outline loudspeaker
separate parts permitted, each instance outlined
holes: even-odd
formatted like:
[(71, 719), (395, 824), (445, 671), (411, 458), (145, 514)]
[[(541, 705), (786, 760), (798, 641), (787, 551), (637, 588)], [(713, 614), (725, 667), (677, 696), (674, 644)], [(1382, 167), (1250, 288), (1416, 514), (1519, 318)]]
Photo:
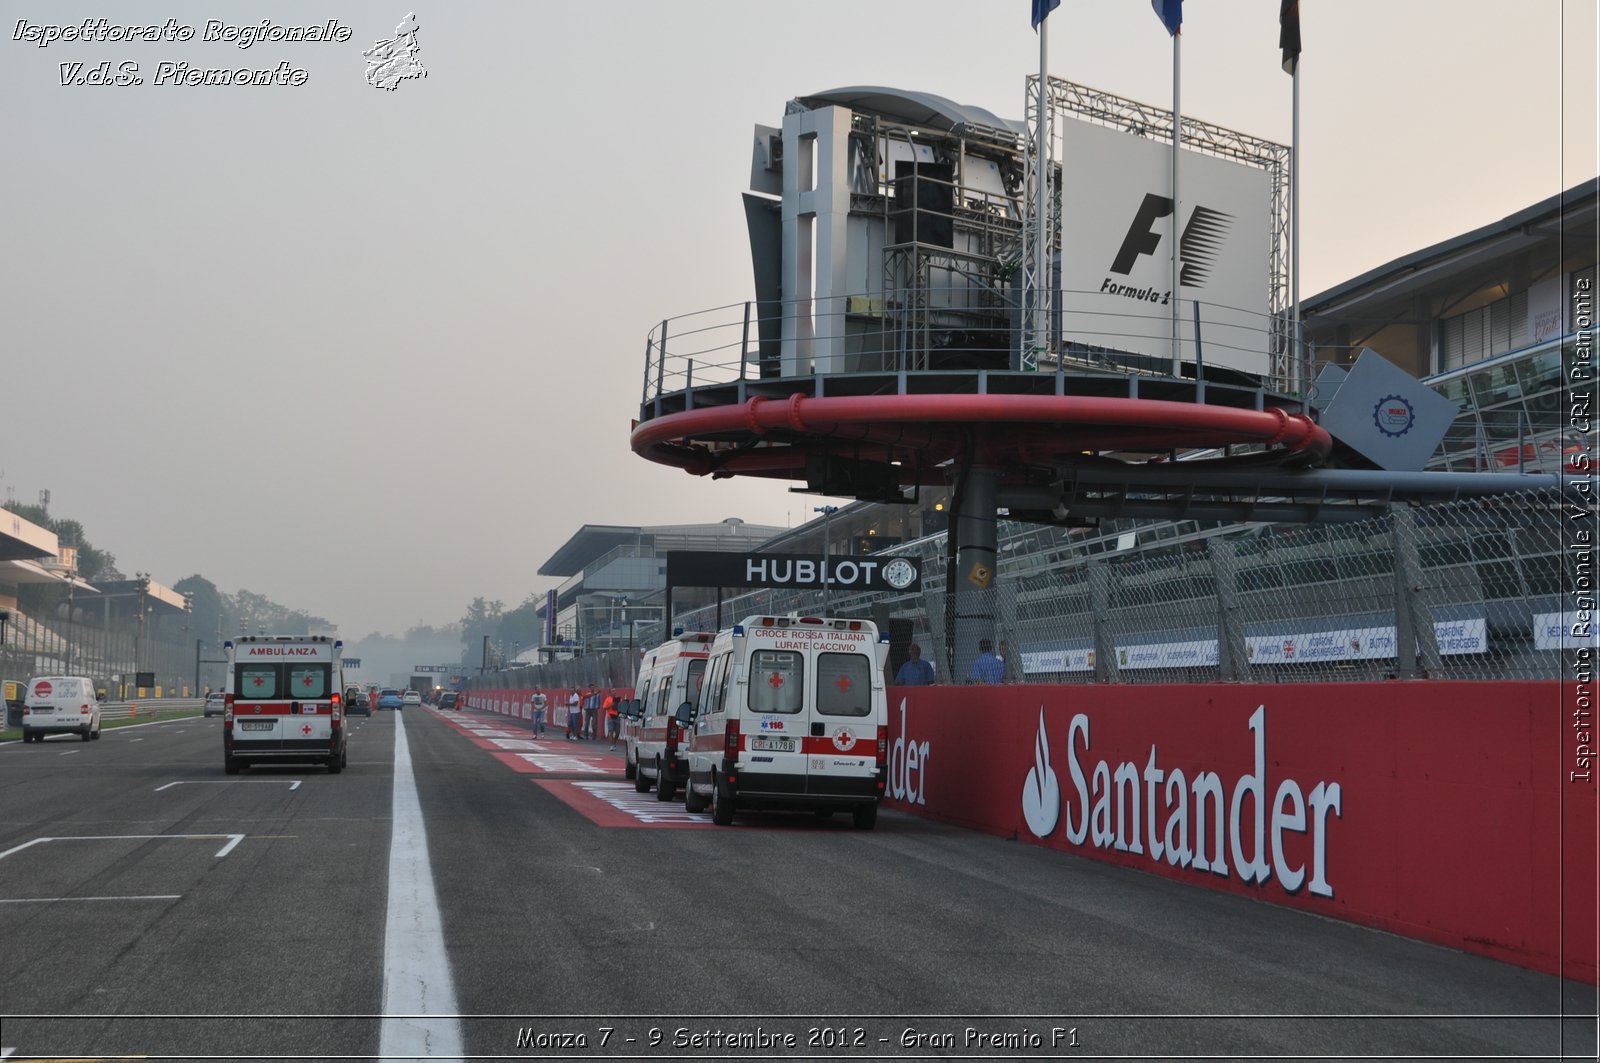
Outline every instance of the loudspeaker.
[(953, 248), (953, 213), (954, 205), (953, 168), (947, 164), (923, 164), (919, 166), (901, 160), (896, 166), (895, 189), (896, 202), (893, 239), (895, 243), (917, 242), (947, 248)]

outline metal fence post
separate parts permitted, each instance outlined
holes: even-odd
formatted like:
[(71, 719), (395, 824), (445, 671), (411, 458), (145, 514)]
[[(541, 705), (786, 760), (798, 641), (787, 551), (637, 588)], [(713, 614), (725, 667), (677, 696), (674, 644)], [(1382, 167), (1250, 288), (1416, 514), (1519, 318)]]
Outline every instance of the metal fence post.
[(660, 417), (662, 412), (662, 395), (664, 375), (664, 365), (668, 331), (668, 322), (664, 319), (661, 324), (660, 340), (658, 346), (656, 393), (654, 403), (654, 416)]
[(741, 353), (739, 378), (742, 383), (746, 378), (748, 359), (748, 343), (750, 327), (750, 321), (751, 303), (747, 301), (744, 305), (743, 331), (741, 343)]
[(1430, 611), (1421, 596), (1421, 564), (1414, 509), (1409, 503), (1401, 503), (1391, 507), (1394, 574), (1397, 657), (1397, 677), (1416, 678), (1439, 672), (1441, 665), (1435, 626)]
[(1237, 583), (1237, 561), (1234, 542), (1216, 536), (1209, 541), (1208, 547), (1215, 575), (1216, 585), (1219, 677), (1227, 682), (1249, 679), (1250, 666), (1240, 614)]
[(1115, 656), (1114, 638), (1108, 622), (1108, 617), (1111, 606), (1111, 589), (1112, 575), (1108, 566), (1104, 560), (1096, 559), (1087, 564), (1095, 659), (1094, 675), (1097, 682), (1115, 682), (1118, 678), (1118, 668)]

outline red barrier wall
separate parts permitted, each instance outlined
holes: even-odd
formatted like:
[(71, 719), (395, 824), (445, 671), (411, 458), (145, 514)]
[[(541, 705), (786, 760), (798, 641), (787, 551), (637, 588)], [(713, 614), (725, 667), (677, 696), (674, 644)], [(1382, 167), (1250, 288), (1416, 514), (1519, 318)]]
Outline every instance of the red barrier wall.
[[(1559, 683), (1418, 681), (1363, 684), (940, 687), (890, 688), (890, 807), (1462, 949), (1592, 983), (1597, 981), (1597, 787), (1579, 748), (1595, 749), (1592, 715), (1572, 716), (1584, 689)], [(1222, 796), (1222, 850), (1217, 845), (1213, 778)]]

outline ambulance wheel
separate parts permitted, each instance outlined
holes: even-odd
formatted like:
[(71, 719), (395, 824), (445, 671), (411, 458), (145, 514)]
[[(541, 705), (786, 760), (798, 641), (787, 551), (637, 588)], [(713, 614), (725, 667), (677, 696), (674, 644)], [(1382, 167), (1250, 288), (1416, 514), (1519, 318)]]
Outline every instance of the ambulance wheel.
[(338, 774), (342, 771), (343, 765), (343, 753), (338, 754), (330, 754), (326, 761), (328, 774)]
[(234, 757), (225, 755), (224, 768), (226, 774), (231, 775), (237, 775), (240, 771), (240, 763), (238, 759)]
[(645, 773), (641, 765), (636, 763), (634, 766), (634, 773), (633, 780), (636, 792), (641, 794), (649, 792), (651, 785), (651, 781)]
[(626, 780), (636, 780), (637, 774), (637, 766), (632, 760), (628, 760), (625, 753), (625, 763), (624, 776)]
[(708, 799), (695, 791), (692, 778), (685, 786), (684, 792), (685, 808), (686, 812), (697, 813), (704, 811), (708, 803)]
[(91, 730), (86, 726), (80, 733), (80, 737), (81, 741), (87, 742), (91, 740)]
[(22, 739), (24, 744), (33, 743), (37, 737), (31, 730), (24, 729), (22, 733)]
[(735, 800), (721, 776), (713, 770), (712, 781), (711, 810), (714, 823), (723, 826), (731, 825), (735, 814)]
[(101, 739), (101, 729), (98, 725), (94, 730), (91, 735), (92, 739), (97, 740)]
[(341, 768), (348, 766), (348, 759), (347, 748), (341, 751), (340, 760), (340, 764)]
[(657, 800), (661, 802), (671, 802), (676, 796), (677, 785), (669, 779), (662, 764), (658, 758), (656, 766), (657, 770), (656, 786)]
[(871, 830), (875, 825), (878, 807), (875, 802), (858, 806), (852, 811), (853, 825), (856, 830)]

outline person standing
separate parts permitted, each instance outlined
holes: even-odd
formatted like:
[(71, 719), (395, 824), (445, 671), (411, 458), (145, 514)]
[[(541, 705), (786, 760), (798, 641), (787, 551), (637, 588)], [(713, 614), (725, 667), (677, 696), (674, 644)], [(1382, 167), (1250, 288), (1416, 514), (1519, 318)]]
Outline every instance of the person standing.
[(566, 739), (570, 741), (577, 740), (581, 735), (582, 714), (580, 693), (573, 688), (568, 699), (568, 710)]
[(548, 707), (548, 699), (545, 693), (541, 690), (536, 692), (533, 698), (533, 734), (535, 738), (542, 738), (546, 731), (546, 719)]
[(931, 663), (922, 659), (920, 645), (913, 643), (908, 647), (909, 659), (902, 664), (895, 677), (895, 685), (912, 686), (931, 685), (934, 681), (934, 670)]
[(611, 741), (610, 746), (611, 751), (615, 749), (620, 735), (620, 711), (618, 703), (613, 692), (608, 693), (603, 705), (606, 721), (607, 734)]
[(994, 654), (992, 640), (985, 638), (979, 640), (979, 655), (973, 662), (969, 676), (969, 682), (989, 685), (1000, 684), (1004, 677), (1004, 662)]

